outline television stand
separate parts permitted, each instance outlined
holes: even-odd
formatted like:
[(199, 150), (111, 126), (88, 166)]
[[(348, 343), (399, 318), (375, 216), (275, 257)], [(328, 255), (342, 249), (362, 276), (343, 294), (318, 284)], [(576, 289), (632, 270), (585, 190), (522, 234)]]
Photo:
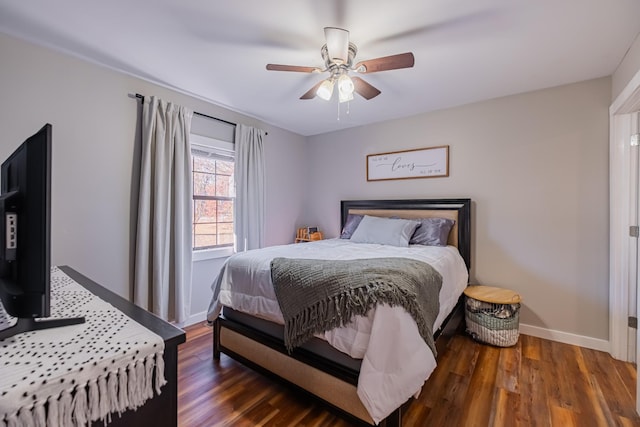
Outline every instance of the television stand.
[(75, 317), (73, 318), (58, 318), (37, 320), (33, 318), (18, 318), (17, 322), (14, 326), (1, 330), (0, 331), (0, 340), (8, 338), (20, 333), (26, 332), (60, 327), (72, 325), (81, 324), (85, 322), (85, 317)]

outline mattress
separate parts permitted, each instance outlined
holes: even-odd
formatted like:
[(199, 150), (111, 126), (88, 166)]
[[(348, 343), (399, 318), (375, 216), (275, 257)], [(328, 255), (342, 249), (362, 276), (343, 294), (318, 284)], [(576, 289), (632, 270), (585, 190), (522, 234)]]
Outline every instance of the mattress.
[[(214, 321), (223, 306), (282, 325), (284, 323), (271, 281), (270, 262), (275, 257), (314, 259), (343, 260), (366, 258), (405, 257), (429, 263), (443, 276), (443, 282), (439, 296), (440, 310), (433, 327), (435, 332), (454, 307), (468, 282), (468, 273), (464, 261), (454, 246), (441, 247), (414, 245), (405, 248), (386, 245), (357, 243), (344, 239), (330, 239), (315, 242), (270, 247), (236, 254), (227, 260), (212, 286), (213, 296), (208, 313), (208, 319)], [(382, 304), (369, 311), (366, 316), (356, 316), (346, 325), (318, 335), (336, 349), (355, 359), (362, 359), (358, 387), (358, 395), (374, 421), (382, 420), (410, 397), (417, 394), (435, 367), (435, 357), (419, 334), (415, 321), (403, 308)]]

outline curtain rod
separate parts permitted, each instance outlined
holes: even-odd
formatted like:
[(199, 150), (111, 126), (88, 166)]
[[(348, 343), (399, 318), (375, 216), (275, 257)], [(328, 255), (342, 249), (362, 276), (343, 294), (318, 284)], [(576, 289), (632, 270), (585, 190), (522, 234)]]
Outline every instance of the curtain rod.
[[(205, 114), (194, 111), (194, 114), (211, 119), (226, 123), (233, 126), (237, 126), (237, 124), (223, 119), (218, 118)], [(145, 96), (138, 93), (137, 94), (136, 92), (135, 97), (140, 99), (144, 101)]]
[[(226, 120), (215, 117), (205, 114), (194, 111), (194, 114), (211, 119), (225, 123), (233, 126), (237, 126), (237, 124)], [(144, 101), (145, 96), (141, 94), (137, 93), (135, 93), (135, 98), (141, 99), (141, 101)], [(268, 132), (265, 131), (265, 135), (268, 135)]]

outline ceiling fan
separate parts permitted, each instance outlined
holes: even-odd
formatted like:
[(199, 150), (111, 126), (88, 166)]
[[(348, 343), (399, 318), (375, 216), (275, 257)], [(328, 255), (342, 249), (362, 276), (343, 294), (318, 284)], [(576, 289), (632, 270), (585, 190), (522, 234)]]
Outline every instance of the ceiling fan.
[(354, 64), (354, 59), (357, 53), (357, 46), (349, 41), (349, 31), (340, 28), (324, 27), (326, 44), (321, 47), (321, 54), (325, 64), (325, 68), (302, 66), (271, 64), (267, 64), (265, 69), (275, 71), (286, 71), (312, 73), (329, 72), (330, 76), (326, 79), (321, 81), (300, 97), (300, 99), (311, 99), (317, 96), (325, 100), (330, 100), (332, 96), (334, 87), (337, 83), (338, 89), (339, 102), (346, 102), (352, 100), (354, 91), (368, 100), (380, 94), (379, 90), (359, 77), (348, 76), (350, 71), (362, 74), (413, 67), (414, 63), (414, 55), (410, 52), (372, 59), (358, 62)]

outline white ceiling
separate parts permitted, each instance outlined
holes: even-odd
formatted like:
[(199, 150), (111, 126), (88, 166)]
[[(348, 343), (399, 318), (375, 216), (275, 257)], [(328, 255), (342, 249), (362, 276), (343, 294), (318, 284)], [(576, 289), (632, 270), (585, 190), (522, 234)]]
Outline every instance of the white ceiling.
[[(207, 0), (0, 0), (0, 31), (96, 62), (192, 95), (306, 136), (528, 91), (611, 75), (640, 31), (640, 0), (415, 0), (392, 1), (371, 0)], [(342, 105), (338, 116), (338, 101), (298, 100), (301, 95), (323, 78), (316, 74), (266, 71), (266, 63), (323, 67), (319, 49), (324, 43), (324, 26), (336, 26), (349, 30), (351, 41), (358, 46), (357, 61), (411, 51), (415, 56), (415, 67), (360, 76), (383, 92), (369, 102), (358, 96), (348, 106)]]

